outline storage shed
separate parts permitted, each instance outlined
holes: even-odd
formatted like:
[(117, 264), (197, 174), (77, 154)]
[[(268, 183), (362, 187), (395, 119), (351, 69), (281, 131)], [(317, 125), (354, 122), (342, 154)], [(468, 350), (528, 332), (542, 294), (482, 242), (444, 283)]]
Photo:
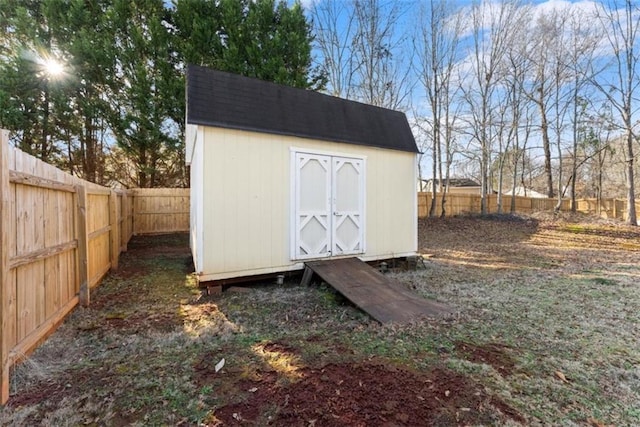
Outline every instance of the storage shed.
[(191, 171), (191, 246), (196, 272), (201, 282), (214, 281), (224, 283), (233, 279), (302, 269), (306, 260), (352, 256), (368, 261), (414, 255), (417, 248), (417, 197), (415, 189), (418, 150), (405, 115), (399, 112), (197, 66), (187, 68), (186, 159)]

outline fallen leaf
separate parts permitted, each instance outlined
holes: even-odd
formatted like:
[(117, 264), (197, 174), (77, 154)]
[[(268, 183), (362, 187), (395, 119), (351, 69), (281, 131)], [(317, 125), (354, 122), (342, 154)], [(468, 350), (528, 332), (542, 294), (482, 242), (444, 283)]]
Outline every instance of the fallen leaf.
[(565, 376), (561, 371), (555, 371), (555, 376), (562, 381), (566, 383), (568, 383), (569, 382)]
[(396, 414), (395, 418), (399, 421), (403, 423), (407, 423), (409, 420), (409, 416), (405, 413), (399, 413), (401, 414)]
[(610, 426), (592, 417), (591, 417), (587, 419), (587, 421), (588, 425), (592, 427), (610, 427)]

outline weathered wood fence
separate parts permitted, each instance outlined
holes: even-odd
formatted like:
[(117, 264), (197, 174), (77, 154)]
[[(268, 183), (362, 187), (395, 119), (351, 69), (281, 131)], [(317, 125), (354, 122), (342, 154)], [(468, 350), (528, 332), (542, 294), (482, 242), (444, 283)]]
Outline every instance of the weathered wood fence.
[(127, 249), (127, 244), (133, 234), (142, 234), (183, 231), (188, 230), (188, 189), (134, 190), (114, 190), (81, 180), (8, 145), (8, 132), (0, 130), (0, 312), (1, 316), (0, 371), (1, 376), (0, 403), (4, 404), (9, 396), (9, 373), (12, 366), (27, 355), (48, 336), (78, 303), (85, 305), (90, 304), (90, 292), (110, 270), (118, 268), (119, 254)]
[[(582, 199), (577, 201), (577, 212), (599, 215), (606, 218), (613, 218), (625, 220), (627, 213), (625, 200), (615, 199), (602, 199), (599, 207), (596, 199)], [(446, 194), (445, 215), (450, 216), (472, 214), (479, 214), (481, 210), (481, 196), (476, 194), (452, 194)], [(518, 196), (508, 196), (504, 195), (502, 203), (504, 213), (510, 212), (511, 198), (515, 197), (515, 213), (528, 214), (541, 211), (553, 211), (557, 204), (557, 199), (533, 198)], [(418, 218), (428, 217), (431, 204), (431, 193), (422, 192), (418, 194)], [(497, 213), (497, 194), (487, 196), (487, 207), (488, 213)], [(436, 217), (441, 214), (441, 205), (442, 195), (436, 194)], [(564, 199), (561, 205), (561, 211), (570, 211), (570, 199)], [(640, 211), (640, 203), (636, 203), (636, 209)]]

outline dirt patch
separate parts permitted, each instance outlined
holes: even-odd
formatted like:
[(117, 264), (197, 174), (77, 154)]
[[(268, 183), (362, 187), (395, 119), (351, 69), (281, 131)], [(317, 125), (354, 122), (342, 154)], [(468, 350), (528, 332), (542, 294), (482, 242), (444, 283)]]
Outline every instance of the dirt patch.
[(111, 328), (120, 329), (124, 332), (133, 333), (146, 332), (170, 332), (182, 326), (182, 321), (176, 314), (164, 313), (138, 313), (125, 316), (117, 314), (105, 317), (106, 325)]
[(207, 352), (195, 361), (193, 365), (194, 379), (198, 387), (213, 384), (218, 377), (215, 367), (220, 360), (220, 353), (216, 352)]
[(507, 352), (510, 348), (504, 344), (491, 343), (479, 345), (463, 342), (459, 342), (455, 344), (456, 351), (464, 358), (472, 362), (482, 364), (486, 364), (491, 366), (503, 376), (513, 375), (515, 367), (515, 361)]
[(27, 391), (11, 397), (6, 405), (10, 407), (18, 407), (38, 404), (39, 403), (46, 399), (58, 399), (64, 396), (68, 396), (69, 390), (64, 382), (51, 380), (47, 380), (39, 383), (34, 387)]
[(274, 353), (286, 354), (291, 355), (296, 355), (300, 352), (295, 348), (289, 345), (283, 343), (277, 342), (269, 342), (262, 345), (261, 347), (265, 352)]
[(127, 265), (119, 268), (113, 275), (119, 279), (129, 279), (138, 276), (142, 276), (148, 273), (149, 269), (148, 266), (136, 265)]
[(302, 379), (289, 385), (280, 386), (271, 378), (271, 382), (263, 381), (244, 384), (243, 388), (251, 391), (244, 401), (226, 406), (216, 411), (215, 415), (221, 425), (237, 425), (249, 423), (268, 423), (281, 426), (306, 426), (311, 425), (334, 426), (387, 426), (491, 424), (508, 418), (523, 423), (524, 418), (503, 401), (486, 393), (482, 387), (462, 375), (443, 368), (437, 368), (427, 373), (420, 373), (388, 365), (366, 363), (362, 364), (330, 364), (318, 369), (305, 368), (299, 371)]
[[(539, 222), (533, 218), (510, 215), (492, 215), (490, 216), (455, 217), (443, 219), (437, 218), (425, 218), (419, 220), (418, 229), (421, 244), (427, 244), (431, 247), (462, 247), (467, 248), (469, 244), (476, 246), (486, 243), (495, 244), (510, 244), (527, 239), (539, 229)], [(482, 240), (477, 240), (480, 234)], [(456, 238), (451, 239), (452, 235)]]
[(89, 307), (89, 309), (96, 311), (108, 310), (112, 308), (120, 308), (129, 305), (134, 305), (136, 301), (141, 300), (140, 292), (131, 286), (106, 291), (104, 288), (98, 288), (96, 293), (102, 293), (99, 298), (93, 298)]

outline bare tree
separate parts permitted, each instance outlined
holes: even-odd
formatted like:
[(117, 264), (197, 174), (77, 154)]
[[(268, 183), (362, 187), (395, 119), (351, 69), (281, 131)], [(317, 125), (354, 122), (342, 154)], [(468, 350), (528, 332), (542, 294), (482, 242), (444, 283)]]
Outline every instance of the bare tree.
[(494, 2), (483, 0), (473, 6), (470, 13), (471, 17), (472, 41), (469, 63), (471, 69), (472, 81), (463, 88), (464, 98), (468, 105), (472, 138), (478, 143), (480, 150), (481, 200), (481, 213), (487, 213), (487, 202), (489, 190), (489, 173), (493, 138), (491, 112), (500, 83), (500, 66), (512, 41), (513, 29), (523, 25), (527, 7), (520, 7), (519, 2)]
[[(459, 38), (461, 31), (461, 21), (456, 18), (456, 11), (447, 0), (430, 0), (423, 4), (420, 13), (420, 23), (417, 27), (418, 33), (415, 39), (417, 57), (419, 61), (416, 65), (419, 75), (419, 79), (425, 91), (429, 107), (428, 119), (432, 152), (432, 174), (431, 203), (429, 216), (434, 216), (436, 211), (436, 182), (440, 181), (441, 201), (441, 216), (445, 215), (446, 195), (444, 191), (448, 186), (452, 157), (453, 126), (455, 121), (455, 114), (452, 114), (452, 76), (458, 53)], [(445, 159), (443, 159), (443, 139), (445, 144), (444, 151)], [(446, 170), (443, 175), (443, 162)]]
[(592, 79), (592, 83), (598, 88), (618, 113), (625, 135), (625, 150), (628, 224), (637, 225), (635, 201), (634, 167), (635, 157), (634, 153), (635, 125), (633, 104), (637, 102), (638, 88), (640, 84), (640, 76), (638, 72), (638, 65), (640, 58), (636, 50), (640, 28), (640, 18), (639, 7), (636, 1), (630, 0), (611, 0), (603, 7), (597, 11), (596, 16), (602, 27), (606, 39), (612, 50), (613, 59), (611, 68), (613, 75), (609, 81), (603, 81)]
[[(544, 172), (546, 180), (546, 190), (548, 198), (553, 198), (556, 194), (554, 190), (551, 152), (551, 133), (555, 129), (557, 148), (561, 150), (559, 145), (561, 132), (560, 113), (560, 98), (565, 76), (561, 50), (563, 49), (562, 42), (566, 14), (555, 9), (549, 12), (542, 12), (529, 28), (528, 34), (530, 41), (525, 53), (529, 66), (529, 76), (526, 93), (530, 100), (537, 105), (539, 116), (539, 126), (544, 157)], [(561, 161), (561, 155), (557, 158)]]
[(570, 65), (566, 59), (568, 56), (567, 48), (564, 42), (564, 35), (566, 32), (566, 20), (567, 16), (565, 12), (562, 19), (557, 20), (557, 25), (560, 35), (558, 38), (558, 44), (554, 46), (552, 66), (553, 76), (552, 82), (553, 86), (553, 103), (552, 107), (553, 115), (553, 130), (555, 134), (556, 146), (558, 157), (557, 200), (555, 211), (559, 211), (561, 208), (566, 188), (563, 184), (564, 162), (563, 152), (565, 148), (564, 137), (567, 115), (573, 99), (570, 84), (572, 80), (570, 69)]
[(398, 22), (404, 12), (405, 4), (393, 1), (384, 3), (380, 0), (355, 0), (353, 7), (356, 28), (354, 36), (351, 42), (352, 50), (352, 59), (356, 61), (356, 65), (353, 69), (355, 80), (355, 98), (369, 104), (392, 109), (406, 109), (413, 87), (411, 79), (410, 55), (405, 51), (409, 46), (407, 42), (407, 34), (400, 33)]
[(578, 147), (576, 155), (577, 160), (576, 175), (573, 180), (575, 183), (578, 179), (578, 169), (584, 164), (586, 170), (582, 176), (586, 181), (583, 197), (596, 197), (596, 213), (600, 216), (603, 196), (605, 170), (607, 161), (611, 161), (614, 150), (611, 144), (611, 136), (614, 131), (609, 103), (604, 103), (599, 110), (593, 114), (594, 104), (585, 99), (580, 98), (578, 102), (579, 107), (578, 120), (579, 126), (577, 130)]
[[(518, 87), (511, 84), (505, 78), (504, 83), (504, 97), (499, 98), (493, 112), (493, 119), (497, 143), (497, 151), (493, 170), (497, 173), (497, 196), (496, 209), (499, 214), (503, 213), (503, 203), (504, 171), (509, 161), (510, 154), (518, 155), (517, 151), (513, 152), (511, 149), (513, 142), (519, 130), (517, 126), (514, 126), (514, 122), (518, 120), (518, 116), (517, 106), (511, 104), (517, 96), (514, 92), (518, 91)], [(514, 113), (516, 118), (510, 117)]]
[[(514, 213), (516, 209), (516, 198), (518, 183), (525, 190), (524, 178), (526, 150), (529, 137), (531, 133), (531, 120), (532, 116), (531, 105), (524, 93), (524, 87), (527, 76), (527, 62), (523, 54), (526, 43), (526, 27), (521, 27), (519, 36), (512, 43), (506, 55), (504, 63), (504, 83), (506, 95), (507, 107), (509, 111), (510, 123), (509, 135), (512, 142), (511, 149), (505, 152), (505, 162), (511, 173), (511, 195), (510, 212)], [(519, 177), (519, 167), (522, 160), (523, 166)], [(499, 208), (503, 203), (500, 199)], [(504, 174), (501, 168), (501, 176)]]
[(328, 90), (332, 95), (360, 101), (373, 105), (393, 109), (406, 110), (411, 100), (411, 94), (413, 87), (411, 68), (411, 54), (407, 51), (410, 46), (407, 33), (401, 29), (400, 20), (408, 8), (408, 4), (393, 1), (371, 0), (323, 0), (313, 4), (310, 9), (315, 37), (315, 44), (320, 54), (321, 66), (328, 80)]
[(343, 97), (348, 99), (352, 97), (354, 72), (358, 67), (352, 53), (352, 41), (355, 35), (356, 25), (352, 7), (353, 3), (340, 0), (324, 0), (313, 3), (310, 10), (314, 32), (314, 42), (321, 55), (321, 66), (328, 80), (327, 89), (331, 95)]
[(572, 77), (570, 84), (572, 110), (571, 114), (572, 134), (572, 154), (571, 175), (569, 179), (571, 208), (574, 213), (577, 207), (576, 196), (576, 185), (579, 163), (578, 154), (580, 141), (581, 119), (584, 115), (590, 103), (585, 95), (585, 91), (588, 87), (589, 79), (585, 76), (592, 75), (593, 59), (601, 35), (597, 28), (586, 24), (587, 21), (582, 13), (573, 13), (569, 18), (565, 45), (569, 48), (565, 58)]

